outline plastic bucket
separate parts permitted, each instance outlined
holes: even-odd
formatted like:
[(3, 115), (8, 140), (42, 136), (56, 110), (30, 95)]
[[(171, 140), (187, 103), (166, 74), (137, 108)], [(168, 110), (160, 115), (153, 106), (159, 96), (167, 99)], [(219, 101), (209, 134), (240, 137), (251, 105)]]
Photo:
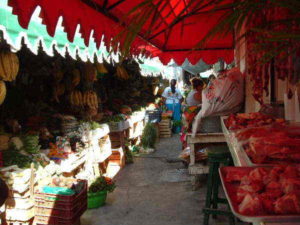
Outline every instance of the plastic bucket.
[(92, 193), (88, 193), (88, 209), (92, 209), (101, 207), (101, 206), (105, 205), (107, 195), (107, 191), (99, 191), (101, 192)]
[(181, 126), (174, 126), (172, 130), (173, 130), (173, 133), (178, 134), (179, 134), (181, 130)]

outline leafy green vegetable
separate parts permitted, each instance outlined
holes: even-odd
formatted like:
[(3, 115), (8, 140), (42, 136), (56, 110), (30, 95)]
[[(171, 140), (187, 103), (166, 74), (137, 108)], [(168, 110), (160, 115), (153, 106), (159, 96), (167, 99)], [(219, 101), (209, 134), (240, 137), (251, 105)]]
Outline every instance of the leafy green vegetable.
[(23, 168), (29, 168), (32, 161), (32, 159), (31, 157), (20, 153), (17, 149), (11, 148), (3, 152), (3, 156), (4, 166), (18, 165), (18, 167)]
[(91, 130), (93, 130), (103, 127), (98, 123), (93, 121), (91, 122), (90, 123)]
[(131, 151), (129, 150), (127, 150), (126, 153), (126, 158), (125, 156), (126, 162), (126, 164), (130, 164), (134, 162), (133, 159), (133, 155)]
[(36, 154), (39, 153), (40, 148), (39, 143), (39, 136), (37, 135), (27, 135), (23, 137), (22, 140), (24, 144), (24, 150), (28, 153), (32, 154)]
[(157, 131), (153, 123), (147, 123), (143, 131), (143, 133), (141, 139), (141, 143), (144, 148), (149, 148), (147, 147), (154, 148), (157, 136)]
[(105, 122), (118, 122), (126, 120), (125, 119), (123, 115), (117, 115), (113, 116), (106, 117), (102, 120)]
[(116, 187), (115, 183), (110, 178), (101, 176), (102, 177), (98, 177), (90, 186), (89, 189), (89, 193), (95, 193), (101, 191), (105, 191), (112, 192)]

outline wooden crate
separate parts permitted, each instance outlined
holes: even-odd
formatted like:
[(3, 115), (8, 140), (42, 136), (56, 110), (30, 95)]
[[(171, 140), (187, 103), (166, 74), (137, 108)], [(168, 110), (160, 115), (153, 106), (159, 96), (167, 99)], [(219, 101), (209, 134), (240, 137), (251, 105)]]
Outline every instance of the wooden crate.
[(3, 225), (32, 225), (33, 223), (33, 219), (32, 219), (28, 221), (23, 222), (25, 221), (15, 221), (5, 220), (3, 221)]
[(163, 119), (159, 124), (159, 135), (161, 138), (165, 138), (170, 137), (172, 136), (171, 125), (171, 120), (169, 119)]
[(109, 158), (109, 163), (107, 164), (113, 164), (118, 165), (122, 167), (126, 166), (125, 165), (125, 154), (123, 150), (123, 148), (119, 148), (115, 149), (112, 149), (112, 154)]

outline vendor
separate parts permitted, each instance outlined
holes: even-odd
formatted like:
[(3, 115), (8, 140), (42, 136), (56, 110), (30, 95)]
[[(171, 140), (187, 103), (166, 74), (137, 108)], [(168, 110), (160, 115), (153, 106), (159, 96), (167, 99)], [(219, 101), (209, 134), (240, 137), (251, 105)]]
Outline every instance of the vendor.
[(9, 190), (5, 182), (0, 178), (0, 208), (3, 205), (8, 197), (8, 190)]
[(191, 79), (192, 88), (193, 88), (188, 95), (186, 99), (186, 102), (188, 107), (193, 106), (200, 106), (200, 105), (202, 102), (202, 92), (204, 85), (203, 81), (199, 78), (195, 77)]
[(176, 87), (177, 80), (173, 79), (170, 82), (170, 87), (165, 88), (165, 89), (162, 95), (163, 99), (168, 110), (169, 110), (173, 111), (173, 120), (176, 121), (181, 121), (181, 104), (183, 100), (183, 98), (180, 92)]

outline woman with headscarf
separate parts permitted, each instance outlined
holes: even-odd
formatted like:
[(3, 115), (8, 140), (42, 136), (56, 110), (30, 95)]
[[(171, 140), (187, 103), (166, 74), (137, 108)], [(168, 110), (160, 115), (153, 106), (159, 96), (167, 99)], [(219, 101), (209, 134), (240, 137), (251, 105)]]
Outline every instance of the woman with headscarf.
[[(163, 98), (167, 109), (173, 111), (173, 119), (176, 125), (176, 122), (177, 120), (179, 124), (181, 120), (181, 104), (183, 100), (183, 98), (180, 92), (176, 87), (176, 85), (177, 81), (174, 79), (172, 79), (170, 83), (170, 87), (165, 88), (165, 89), (162, 95)], [(180, 125), (175, 127), (179, 127), (177, 130), (176, 128), (176, 133), (179, 133), (180, 129)]]

